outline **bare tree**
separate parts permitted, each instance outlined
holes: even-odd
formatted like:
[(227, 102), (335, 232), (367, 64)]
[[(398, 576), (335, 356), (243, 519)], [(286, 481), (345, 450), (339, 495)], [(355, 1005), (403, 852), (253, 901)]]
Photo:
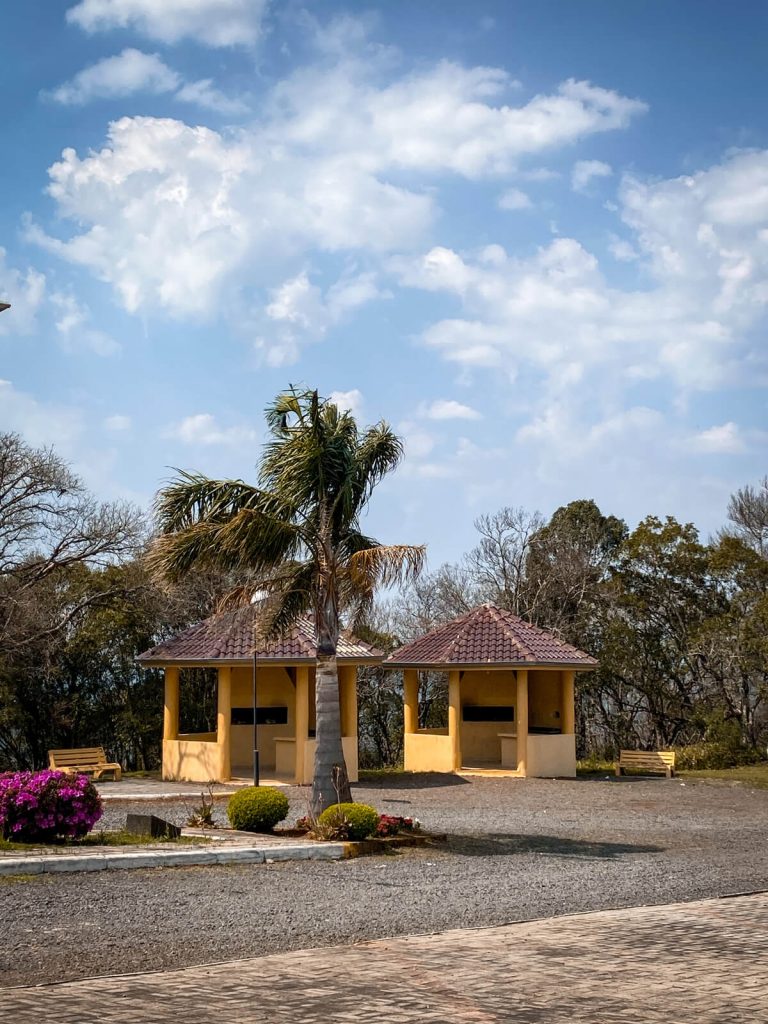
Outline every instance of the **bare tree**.
[(142, 516), (136, 508), (124, 502), (98, 502), (87, 490), (82, 482), (51, 448), (33, 448), (16, 433), (1, 433), (0, 438), (0, 641), (6, 649), (24, 643), (31, 630), (53, 632), (63, 627), (80, 607), (61, 607), (59, 616), (41, 621), (39, 588), (46, 580), (79, 564), (95, 567), (108, 565), (135, 554), (142, 539)]
[(480, 543), (465, 556), (464, 565), (483, 601), (492, 601), (520, 616), (526, 613), (526, 600), (525, 583), (527, 558), (532, 541), (546, 523), (539, 512), (531, 513), (521, 507), (505, 507), (491, 515), (481, 515), (474, 524), (480, 535)]
[(768, 476), (764, 476), (756, 488), (749, 485), (739, 489), (731, 496), (728, 506), (728, 518), (733, 525), (721, 532), (725, 535), (736, 536), (763, 557), (768, 557)]

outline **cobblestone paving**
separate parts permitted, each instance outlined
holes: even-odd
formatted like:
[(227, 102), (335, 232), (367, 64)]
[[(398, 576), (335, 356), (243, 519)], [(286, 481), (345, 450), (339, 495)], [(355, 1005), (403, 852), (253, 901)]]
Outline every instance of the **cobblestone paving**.
[(528, 1024), (762, 1024), (768, 1020), (768, 895), (762, 894), (665, 906), (611, 911), (505, 926), (367, 942), (354, 946), (307, 950), (178, 971), (97, 979), (33, 988), (4, 989), (0, 995), (1, 1018), (19, 1024), (124, 1024), (158, 1024), (176, 1018), (190, 1024), (247, 1022), (277, 1024), (340, 1024), (391, 1019), (405, 1024), (490, 1024), (495, 1021)]

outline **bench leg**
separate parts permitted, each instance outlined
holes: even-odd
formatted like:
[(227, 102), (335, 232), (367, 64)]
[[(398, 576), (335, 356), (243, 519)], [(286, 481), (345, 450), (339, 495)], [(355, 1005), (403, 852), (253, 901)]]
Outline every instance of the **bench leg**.
[(616, 765), (615, 772), (616, 777), (621, 777), (623, 770), (621, 766), (617, 763)]

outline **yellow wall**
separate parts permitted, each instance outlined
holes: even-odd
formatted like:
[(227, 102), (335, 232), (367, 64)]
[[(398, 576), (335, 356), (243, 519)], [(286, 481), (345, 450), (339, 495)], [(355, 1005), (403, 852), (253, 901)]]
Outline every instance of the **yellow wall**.
[[(270, 667), (259, 667), (257, 677), (257, 699), (259, 708), (284, 706), (288, 707), (288, 723), (284, 725), (264, 725), (257, 728), (261, 769), (275, 770), (275, 738), (279, 736), (295, 736), (295, 689), (286, 668)], [(253, 727), (249, 725), (231, 726), (231, 760), (233, 766), (253, 769)], [(232, 707), (252, 707), (253, 701), (252, 668), (233, 668), (232, 677)]]
[(529, 726), (556, 728), (563, 728), (561, 701), (561, 672), (557, 670), (534, 670), (529, 672)]
[(575, 735), (529, 735), (528, 740), (528, 776), (533, 777), (576, 777), (576, 767)]
[[(228, 764), (223, 765), (224, 747), (217, 742), (217, 733), (165, 737), (163, 744), (163, 778), (193, 781), (225, 780), (230, 778), (230, 767), (251, 772), (253, 764), (253, 725), (231, 725), (230, 730), (231, 757)], [(277, 738), (296, 738), (296, 691), (291, 672), (306, 672), (308, 701), (307, 732), (313, 734), (315, 727), (315, 667), (298, 668), (290, 671), (283, 667), (259, 666), (257, 682), (258, 708), (288, 707), (288, 722), (283, 725), (259, 725), (258, 739), (261, 768), (272, 772), (276, 770)], [(342, 741), (350, 779), (357, 782), (358, 762), (355, 691), (348, 688), (356, 686), (357, 670), (351, 666), (341, 666), (341, 712), (346, 734)], [(281, 744), (281, 768), (285, 768), (294, 750), (294, 764), (289, 774), (300, 782), (312, 782), (315, 741), (308, 735), (302, 758), (295, 744)], [(252, 667), (232, 667), (231, 672), (231, 708), (251, 708), (253, 703)], [(166, 688), (174, 698), (174, 667), (169, 670), (169, 684)], [(168, 733), (177, 728), (173, 715), (166, 714)]]
[(163, 740), (163, 779), (201, 782), (218, 781), (229, 777), (229, 767), (222, 764), (221, 749), (216, 741), (216, 734), (199, 734), (172, 740)]
[[(462, 673), (460, 687), (461, 716), (460, 721), (461, 765), (466, 766), (489, 767), (502, 766), (502, 742), (498, 734), (516, 734), (518, 730), (517, 711), (517, 678), (514, 670), (472, 670)], [(562, 673), (558, 670), (528, 670), (528, 727), (562, 729), (565, 724), (562, 705)], [(575, 748), (573, 736), (543, 735), (529, 735), (527, 746), (529, 751), (527, 775), (567, 776), (575, 774)], [(406, 734), (404, 763), (407, 771), (452, 771), (450, 745), (444, 729), (441, 734), (420, 731)], [(510, 706), (515, 709), (514, 720), (495, 722), (464, 722), (462, 709), (468, 705), (481, 706)], [(505, 740), (504, 767), (516, 767), (516, 740)]]
[[(465, 671), (461, 678), (461, 705), (492, 706), (514, 706), (516, 702), (516, 677), (514, 671)], [(461, 759), (463, 765), (499, 764), (501, 760), (501, 747), (498, 733), (515, 732), (515, 721), (464, 722), (462, 713), (461, 728)]]
[(449, 773), (454, 771), (451, 739), (446, 730), (435, 731), (432, 730), (404, 735), (404, 767), (406, 771), (421, 772), (442, 772)]

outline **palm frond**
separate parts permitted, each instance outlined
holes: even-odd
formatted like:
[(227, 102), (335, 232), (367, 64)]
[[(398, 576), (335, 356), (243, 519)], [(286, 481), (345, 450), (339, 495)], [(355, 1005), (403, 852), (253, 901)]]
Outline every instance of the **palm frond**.
[(359, 514), (369, 499), (374, 488), (386, 475), (397, 467), (402, 459), (404, 452), (402, 440), (398, 438), (384, 420), (366, 430), (361, 439), (356, 452), (356, 467), (353, 503), (355, 514)]
[(202, 474), (178, 471), (178, 478), (159, 491), (154, 504), (155, 517), (162, 532), (168, 533), (183, 529), (202, 520), (220, 520), (228, 517), (241, 508), (255, 506), (263, 499), (260, 491), (240, 480), (212, 480)]
[(360, 550), (349, 557), (350, 576), (353, 583), (359, 583), (362, 589), (371, 586), (389, 586), (399, 583), (406, 584), (416, 579), (422, 570), (426, 554), (426, 546), (404, 545), (381, 545)]
[(296, 564), (290, 572), (282, 572), (280, 584), (272, 593), (268, 601), (269, 611), (266, 625), (270, 636), (279, 635), (292, 627), (298, 619), (312, 610), (316, 567), (312, 559), (306, 562)]

